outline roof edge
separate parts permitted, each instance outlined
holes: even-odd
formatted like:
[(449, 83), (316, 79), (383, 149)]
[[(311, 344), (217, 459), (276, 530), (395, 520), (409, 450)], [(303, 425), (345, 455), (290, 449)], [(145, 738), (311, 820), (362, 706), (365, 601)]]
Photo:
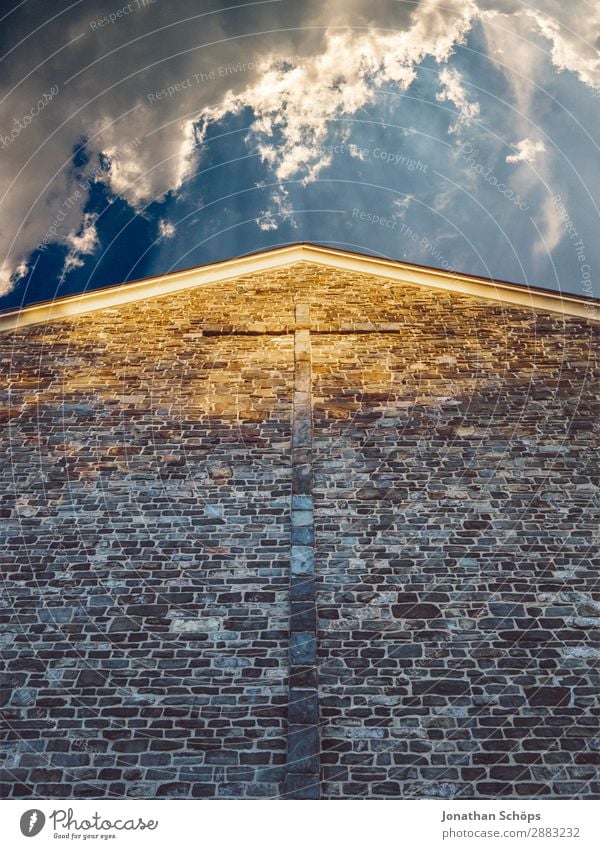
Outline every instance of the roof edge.
[(157, 297), (261, 271), (283, 267), (304, 261), (381, 277), (392, 281), (448, 291), (545, 312), (549, 312), (600, 322), (600, 302), (595, 299), (501, 281), (456, 273), (313, 244), (301, 242), (132, 282), (34, 304), (23, 309), (0, 312), (0, 332)]

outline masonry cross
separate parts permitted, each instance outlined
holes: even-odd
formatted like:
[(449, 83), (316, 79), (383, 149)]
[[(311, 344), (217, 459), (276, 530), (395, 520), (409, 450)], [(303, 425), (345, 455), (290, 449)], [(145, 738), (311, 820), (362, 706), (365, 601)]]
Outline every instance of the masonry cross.
[(203, 336), (243, 335), (254, 336), (294, 334), (294, 369), (291, 456), (292, 486), (290, 514), (291, 530), (289, 687), (288, 702), (288, 743), (285, 792), (285, 799), (319, 799), (320, 773), (319, 722), (315, 565), (312, 372), (311, 334), (330, 334), (401, 333), (402, 325), (394, 323), (342, 323), (337, 327), (312, 327), (309, 303), (299, 302), (295, 304), (295, 324), (276, 326), (260, 323), (249, 324), (240, 329), (229, 325), (205, 325), (202, 330)]

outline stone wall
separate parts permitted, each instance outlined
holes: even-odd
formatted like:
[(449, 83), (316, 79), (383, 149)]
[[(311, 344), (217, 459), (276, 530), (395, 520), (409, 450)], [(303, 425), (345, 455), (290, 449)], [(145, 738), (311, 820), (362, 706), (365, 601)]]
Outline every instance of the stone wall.
[[(4, 542), (2, 556), (5, 598), (1, 639), (8, 670), (3, 676), (7, 742), (3, 743), (4, 775), (14, 797), (270, 797), (278, 795), (286, 752), (289, 553), (289, 453), (293, 344), (290, 337), (201, 336), (214, 289), (88, 315), (2, 337), (4, 369), (10, 373), (10, 404), (1, 409), (10, 420), (2, 470)], [(220, 323), (244, 311), (246, 298), (241, 289), (230, 302), (219, 299), (209, 318)]]
[(598, 797), (597, 716), (592, 672), (600, 613), (594, 509), (598, 407), (598, 332), (592, 324), (305, 264), (280, 271), (0, 335), (0, 355), (9, 386), (0, 409), (4, 422), (1, 513), (4, 598), (0, 638), (7, 669), (2, 678), (5, 724), (2, 794), (14, 797), (95, 797), (274, 798), (286, 793), (292, 465), (291, 454), (295, 304), (309, 305), (311, 330), (317, 665), (321, 797)]

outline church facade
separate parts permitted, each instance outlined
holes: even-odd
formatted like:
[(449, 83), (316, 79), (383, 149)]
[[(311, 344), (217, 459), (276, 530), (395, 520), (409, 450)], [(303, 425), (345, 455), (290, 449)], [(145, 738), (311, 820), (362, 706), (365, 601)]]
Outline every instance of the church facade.
[(4, 596), (0, 633), (4, 738), (0, 748), (3, 796), (10, 798), (392, 799), (598, 798), (597, 693), (593, 680), (600, 612), (597, 538), (598, 306), (591, 301), (325, 249), (300, 245), (0, 315), (3, 397), (1, 562)]

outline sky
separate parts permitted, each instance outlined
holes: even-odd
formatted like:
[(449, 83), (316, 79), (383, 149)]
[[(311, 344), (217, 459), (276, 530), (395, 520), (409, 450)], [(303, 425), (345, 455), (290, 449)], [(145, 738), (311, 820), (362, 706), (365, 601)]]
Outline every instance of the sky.
[(0, 0), (0, 310), (165, 273), (292, 242), (307, 241), (448, 270), (599, 298), (600, 216), (600, 3), (596, 0), (329, 0), (260, 0), (248, 4), (231, 0)]

